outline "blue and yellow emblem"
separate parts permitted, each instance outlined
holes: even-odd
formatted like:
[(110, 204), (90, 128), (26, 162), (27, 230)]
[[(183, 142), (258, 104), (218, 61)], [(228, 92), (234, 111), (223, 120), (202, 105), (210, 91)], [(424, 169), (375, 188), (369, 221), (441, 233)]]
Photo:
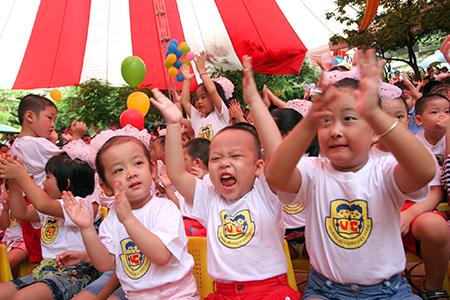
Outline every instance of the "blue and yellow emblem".
[(254, 235), (255, 231), (255, 225), (251, 218), (250, 211), (248, 210), (244, 210), (239, 212), (232, 216), (228, 215), (225, 211), (221, 211), (221, 217), (222, 225), (218, 229), (218, 237), (221, 243), (225, 246), (229, 248), (239, 248), (246, 245), (250, 241)]
[(120, 259), (122, 263), (123, 269), (129, 278), (136, 280), (140, 278), (146, 274), (149, 269), (151, 261), (144, 255), (130, 238), (125, 238), (120, 243), (122, 250), (122, 254), (120, 255)]
[(305, 208), (300, 204), (295, 204), (293, 205), (283, 205), (283, 211), (288, 214), (290, 215), (294, 215), (302, 212)]
[(442, 167), (444, 163), (444, 156), (440, 154), (437, 154), (435, 155), (439, 165), (440, 166)]
[(350, 201), (342, 199), (332, 200), (330, 204), (330, 216), (326, 218), (325, 222), (327, 234), (336, 245), (342, 248), (349, 249), (356, 249), (362, 246), (367, 241), (372, 229), (372, 219), (368, 217), (368, 208), (367, 201), (359, 200)]
[(47, 217), (46, 220), (45, 224), (41, 231), (41, 239), (44, 244), (51, 244), (55, 240), (57, 236), (59, 231), (58, 228), (58, 218), (56, 217)]
[(212, 129), (211, 125), (207, 125), (200, 128), (199, 136), (197, 137), (201, 138), (205, 138), (211, 141), (214, 135), (214, 133)]

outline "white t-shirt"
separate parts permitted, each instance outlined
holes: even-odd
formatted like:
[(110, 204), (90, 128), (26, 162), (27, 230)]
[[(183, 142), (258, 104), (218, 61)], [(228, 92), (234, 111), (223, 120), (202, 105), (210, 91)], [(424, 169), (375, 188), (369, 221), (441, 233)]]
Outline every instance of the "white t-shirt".
[(63, 152), (55, 145), (45, 138), (25, 136), (15, 140), (10, 152), (12, 156), (17, 155), (19, 159), (22, 159), (24, 166), (28, 173), (36, 184), (41, 188), (43, 188), (42, 182), (46, 179), (45, 166), (50, 158)]
[(195, 137), (205, 138), (210, 140), (223, 128), (229, 125), (229, 114), (228, 109), (223, 101), (222, 102), (221, 112), (220, 113), (214, 105), (214, 111), (210, 113), (206, 118), (201, 114), (191, 105), (191, 115), (190, 120), (195, 133)]
[[(302, 158), (297, 167), (301, 173), (302, 179), (302, 184), (295, 200), (307, 207), (306, 242), (311, 264), (316, 270), (331, 280), (342, 284), (353, 283), (367, 285), (373, 285), (402, 272), (406, 262), (401, 236), (400, 223), (400, 211), (405, 200), (412, 197), (402, 193), (396, 185), (393, 174), (397, 162), (393, 157), (370, 157), (365, 165), (358, 172), (341, 172), (334, 169), (329, 161), (324, 161), (319, 158)], [(425, 197), (428, 192), (428, 187), (421, 189), (422, 193), (421, 197)]]
[(172, 254), (171, 258), (165, 266), (159, 267), (146, 258), (130, 238), (125, 228), (119, 221), (116, 214), (114, 205), (100, 226), (100, 237), (110, 253), (115, 255), (117, 277), (120, 281), (124, 291), (139, 291), (162, 286), (167, 283), (178, 281), (188, 274), (191, 270), (194, 264), (193, 258), (187, 251), (187, 244), (188, 240), (185, 234), (183, 222), (179, 210), (171, 200), (154, 197), (141, 208), (132, 211), (134, 216), (149, 230), (158, 237)]
[(207, 238), (208, 266), (208, 272), (212, 279), (221, 282), (249, 281), (262, 280), (287, 273), (287, 265), (285, 255), (282, 248), (285, 229), (282, 218), (282, 204), (274, 193), (270, 189), (263, 175), (255, 183), (252, 190), (236, 201), (230, 201), (223, 198), (212, 186), (197, 178), (193, 206), (189, 212), (208, 230)]
[(284, 224), (286, 229), (293, 229), (301, 227), (304, 227), (306, 223), (306, 210), (304, 206), (298, 203), (294, 204), (287, 204), (283, 205), (283, 218)]
[[(33, 227), (37, 228), (41, 227), (41, 243), (43, 260), (48, 258), (55, 259), (57, 254), (66, 251), (86, 251), (81, 234), (80, 228), (73, 222), (67, 214), (63, 205), (63, 200), (60, 199), (56, 200), (60, 203), (64, 214), (64, 219), (43, 214), (38, 211), (40, 223), (32, 223)], [(92, 207), (88, 201), (84, 201), (86, 205), (93, 214)], [(74, 198), (79, 202), (83, 198), (77, 197)]]
[(425, 133), (426, 132), (422, 131), (415, 135), (419, 140), (424, 145), (430, 150), (433, 152), (437, 159), (440, 166), (443, 166), (444, 161), (445, 157), (445, 149), (446, 145), (445, 140), (445, 135), (434, 145), (430, 144), (426, 139), (424, 135)]

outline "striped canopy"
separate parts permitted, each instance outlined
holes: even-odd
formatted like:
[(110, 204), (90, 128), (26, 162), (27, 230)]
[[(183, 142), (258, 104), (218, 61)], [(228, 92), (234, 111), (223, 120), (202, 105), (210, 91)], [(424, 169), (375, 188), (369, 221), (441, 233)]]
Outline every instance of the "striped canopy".
[(146, 63), (147, 73), (142, 85), (168, 89), (168, 72), (164, 65), (166, 49), (160, 39), (166, 38), (187, 42), (193, 52), (207, 51), (208, 65), (225, 70), (242, 68), (240, 60), (244, 54), (252, 56), (255, 71), (265, 74), (298, 74), (308, 49), (327, 44), (333, 32), (324, 22), (325, 11), (334, 9), (330, 1), (284, 0), (0, 0), (0, 89), (26, 89), (60, 87), (74, 85), (91, 78), (104, 79), (114, 85), (125, 84), (120, 72), (122, 60), (131, 55), (139, 56)]

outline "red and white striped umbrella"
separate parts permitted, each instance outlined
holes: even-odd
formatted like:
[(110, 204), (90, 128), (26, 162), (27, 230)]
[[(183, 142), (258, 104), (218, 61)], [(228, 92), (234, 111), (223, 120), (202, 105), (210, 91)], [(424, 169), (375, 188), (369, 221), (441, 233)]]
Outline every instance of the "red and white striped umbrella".
[(324, 14), (323, 5), (332, 1), (315, 4), (322, 1), (291, 0), (0, 0), (0, 89), (28, 89), (58, 87), (75, 85), (90, 78), (104, 79), (115, 85), (125, 84), (120, 72), (122, 60), (131, 55), (139, 56), (146, 63), (147, 73), (142, 85), (167, 89), (168, 72), (164, 65), (165, 51), (161, 38), (169, 38), (187, 42), (193, 52), (207, 51), (208, 65), (226, 70), (243, 68), (239, 60), (244, 55), (252, 55), (255, 71), (266, 74), (298, 74), (308, 47), (312, 48), (326, 44), (333, 32), (323, 25), (324, 15), (318, 16), (311, 12), (311, 7), (321, 5)]

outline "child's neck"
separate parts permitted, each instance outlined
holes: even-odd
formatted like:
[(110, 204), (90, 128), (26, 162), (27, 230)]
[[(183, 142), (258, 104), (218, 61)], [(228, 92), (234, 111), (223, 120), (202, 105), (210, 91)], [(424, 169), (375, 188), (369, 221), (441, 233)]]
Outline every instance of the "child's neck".
[(139, 202), (130, 202), (130, 205), (132, 210), (136, 210), (141, 208), (145, 206), (153, 197), (154, 196), (150, 194), (150, 195), (143, 200)]
[(37, 137), (38, 137), (34, 131), (30, 128), (26, 126), (23, 126), (21, 131), (18, 137), (21, 138), (26, 136)]
[(432, 145), (436, 145), (442, 138), (445, 134), (445, 132), (441, 131), (425, 131), (424, 129), (424, 136), (427, 142), (431, 144)]

